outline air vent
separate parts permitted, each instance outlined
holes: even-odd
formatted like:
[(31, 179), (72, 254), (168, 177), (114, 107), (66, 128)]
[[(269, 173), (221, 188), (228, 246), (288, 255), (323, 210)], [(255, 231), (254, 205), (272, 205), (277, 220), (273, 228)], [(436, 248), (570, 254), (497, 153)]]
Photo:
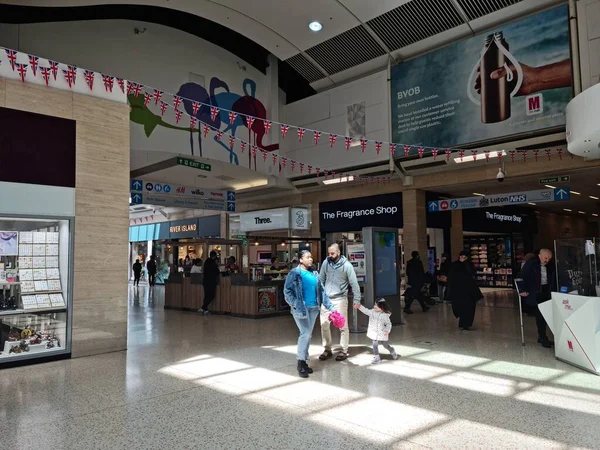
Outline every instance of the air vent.
[(460, 15), (454, 7), (451, 0), (413, 0), (367, 22), (380, 39), (393, 51), (456, 27), (464, 23)]
[(341, 34), (323, 42), (307, 50), (306, 53), (330, 74), (334, 74), (371, 60), (386, 53), (363, 26), (360, 25)]
[(470, 21), (484, 16), (500, 10), (507, 7), (520, 3), (523, 0), (492, 0), (494, 1), (486, 0), (456, 0), (457, 2), (464, 11)]
[(304, 77), (308, 81), (312, 83), (321, 79), (325, 78), (325, 75), (312, 63), (302, 54), (300, 53), (284, 61)]

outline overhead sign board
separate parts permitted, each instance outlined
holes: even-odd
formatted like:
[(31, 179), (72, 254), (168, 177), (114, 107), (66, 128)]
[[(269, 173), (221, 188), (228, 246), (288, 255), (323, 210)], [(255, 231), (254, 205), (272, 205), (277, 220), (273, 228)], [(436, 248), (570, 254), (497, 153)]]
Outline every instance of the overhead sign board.
[(235, 204), (224, 200), (197, 199), (191, 198), (183, 198), (170, 195), (166, 195), (146, 193), (131, 193), (131, 205), (142, 204), (169, 207), (174, 207), (194, 209), (199, 209), (225, 211), (231, 211), (231, 207), (235, 208)]
[(546, 185), (559, 183), (570, 182), (570, 176), (568, 175), (561, 175), (563, 176), (559, 176), (544, 178), (540, 178), (539, 180), (539, 184), (542, 185)]
[(201, 162), (191, 159), (181, 157), (177, 157), (177, 164), (180, 165), (200, 170), (207, 171), (211, 172), (211, 165), (206, 163)]
[(307, 208), (297, 207), (291, 208), (287, 207), (268, 210), (248, 212), (240, 214), (240, 232), (261, 231), (281, 230), (292, 229), (310, 229), (309, 213)]
[(563, 188), (548, 189), (508, 193), (485, 196), (481, 196), (432, 201), (428, 201), (428, 210), (432, 212), (447, 211), (513, 205), (518, 204), (562, 201), (566, 201), (570, 199), (570, 190), (567, 186)]

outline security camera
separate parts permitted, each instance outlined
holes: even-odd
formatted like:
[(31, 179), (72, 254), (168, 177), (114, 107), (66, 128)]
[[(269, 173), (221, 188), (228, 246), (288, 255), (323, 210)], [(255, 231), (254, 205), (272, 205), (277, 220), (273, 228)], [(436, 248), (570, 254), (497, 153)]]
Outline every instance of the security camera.
[(502, 168), (500, 168), (498, 174), (496, 176), (497, 181), (502, 182), (504, 181), (505, 177), (505, 173)]

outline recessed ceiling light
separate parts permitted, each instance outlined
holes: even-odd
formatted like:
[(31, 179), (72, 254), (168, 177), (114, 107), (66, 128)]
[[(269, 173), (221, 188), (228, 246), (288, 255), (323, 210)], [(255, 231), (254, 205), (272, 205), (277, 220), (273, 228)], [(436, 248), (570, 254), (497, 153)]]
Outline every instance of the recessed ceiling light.
[(536, 206), (536, 203), (530, 202), (527, 204), (534, 206)]
[(599, 200), (599, 198), (595, 196), (589, 196), (589, 198), (597, 200)]
[(564, 211), (568, 212), (572, 212), (572, 210), (570, 209), (566, 209), (565, 207)]
[(550, 185), (546, 185), (544, 186), (551, 189), (555, 189), (555, 186)]
[(594, 213), (592, 215), (596, 217), (598, 217), (598, 214)]
[[(487, 160), (490, 156), (490, 154), (480, 153), (474, 156), (472, 155), (463, 155), (463, 157), (462, 158), (458, 157), (454, 158), (454, 162), (458, 164), (479, 161), (485, 159)], [(502, 157), (507, 156), (507, 155), (506, 151), (502, 150), (501, 155)], [(498, 152), (494, 152), (494, 156), (498, 156), (495, 154)]]
[(323, 27), (321, 23), (317, 21), (314, 21), (309, 24), (309, 29), (312, 31), (317, 32), (321, 31)]
[(327, 185), (332, 184), (343, 183), (347, 182), (354, 181), (354, 176), (346, 176), (348, 177), (336, 178), (322, 181), (323, 184)]
[(472, 194), (476, 196), (482, 196), (482, 197), (486, 195), (484, 194), (473, 192)]
[(582, 211), (578, 211), (578, 213), (582, 214), (586, 214), (586, 213)]
[(581, 193), (576, 191), (571, 191), (573, 190), (569, 191), (573, 194), (577, 195), (581, 195)]

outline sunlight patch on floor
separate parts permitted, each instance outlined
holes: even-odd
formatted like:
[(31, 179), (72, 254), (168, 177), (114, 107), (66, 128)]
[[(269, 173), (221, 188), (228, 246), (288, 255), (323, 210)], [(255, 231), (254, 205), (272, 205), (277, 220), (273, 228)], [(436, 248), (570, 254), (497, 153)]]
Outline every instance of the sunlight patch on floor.
[(196, 360), (191, 362), (174, 364), (168, 367), (195, 375), (199, 378), (206, 377), (247, 369), (252, 367), (250, 365), (222, 358), (213, 357), (213, 358)]
[(503, 376), (514, 377), (536, 381), (548, 381), (564, 373), (564, 371), (556, 369), (542, 367), (524, 364), (507, 362), (505, 361), (494, 361), (477, 367), (477, 370), (485, 372), (492, 373)]
[(527, 383), (523, 383), (512, 380), (468, 372), (457, 372), (451, 374), (445, 375), (432, 380), (433, 382), (455, 388), (463, 389), (475, 392), (505, 397), (509, 397), (514, 395), (523, 389), (531, 388), (534, 385)]
[(213, 377), (214, 381), (241, 387), (250, 392), (259, 391), (301, 381), (299, 377), (286, 374), (263, 368), (251, 368), (251, 369), (220, 375)]
[(600, 395), (569, 390), (546, 386), (541, 386), (522, 393), (514, 397), (522, 401), (564, 409), (594, 415), (600, 415)]
[(416, 379), (423, 379), (421, 380), (429, 379), (452, 372), (452, 369), (442, 368), (442, 367), (423, 364), (402, 360), (397, 360), (390, 364), (384, 364), (372, 365), (369, 369), (377, 372), (381, 372), (406, 377)]
[(600, 392), (600, 377), (592, 374), (582, 372), (580, 373), (570, 373), (553, 380), (553, 383), (559, 384), (559, 385), (572, 387), (576, 388), (594, 390)]
[(466, 368), (476, 366), (490, 361), (489, 359), (455, 353), (434, 351), (428, 353), (415, 355), (411, 358), (416, 360), (461, 368)]

